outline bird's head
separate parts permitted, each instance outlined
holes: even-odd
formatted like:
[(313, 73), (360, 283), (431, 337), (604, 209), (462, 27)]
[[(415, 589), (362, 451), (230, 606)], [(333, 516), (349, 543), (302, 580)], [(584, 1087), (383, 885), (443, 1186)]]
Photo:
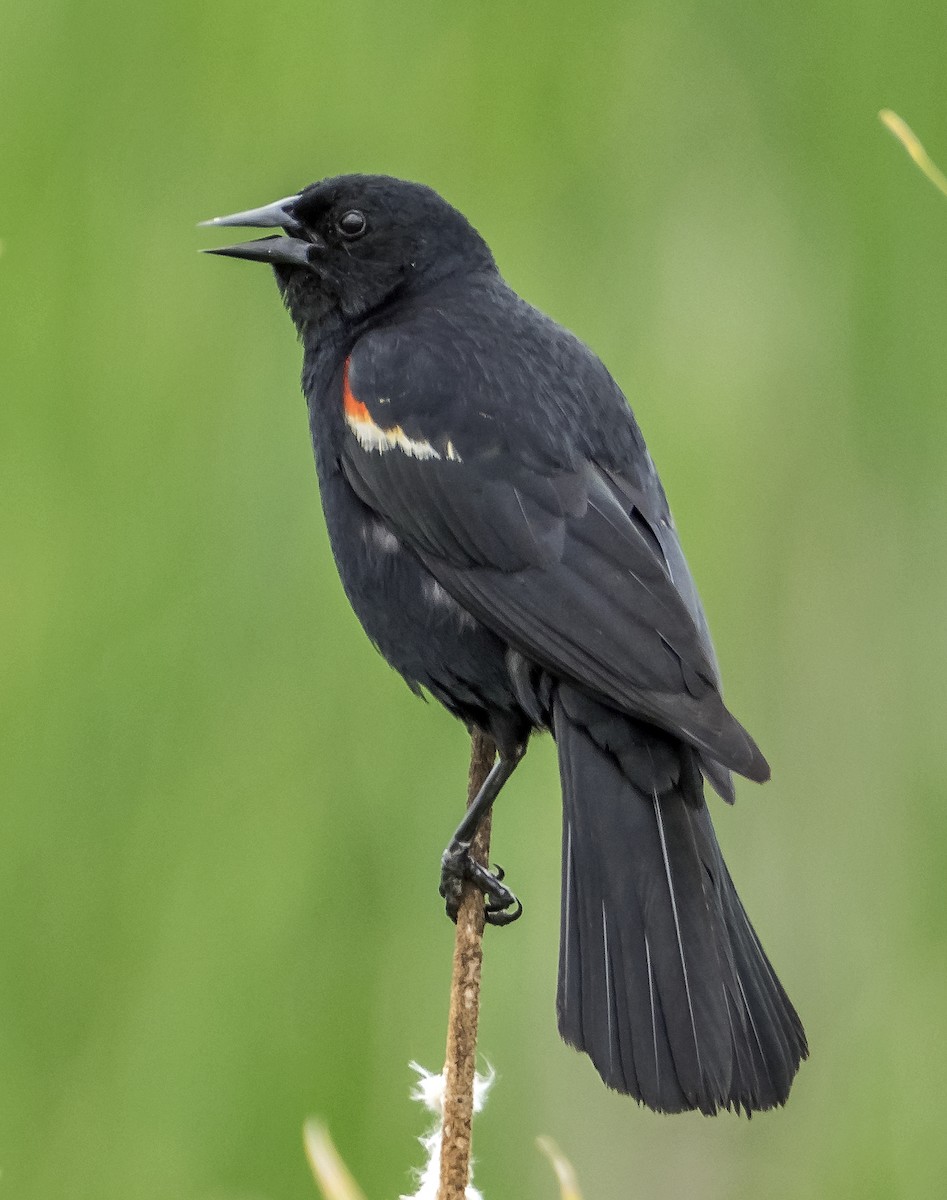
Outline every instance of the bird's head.
[(279, 229), (283, 232), (250, 242), (213, 249), (207, 252), (271, 264), (274, 269), (281, 292), (300, 331), (336, 312), (347, 322), (360, 322), (395, 296), (426, 288), (454, 275), (496, 270), (489, 248), (465, 217), (429, 187), (385, 176), (347, 175), (316, 182), (297, 194), (263, 207), (209, 220), (205, 225)]

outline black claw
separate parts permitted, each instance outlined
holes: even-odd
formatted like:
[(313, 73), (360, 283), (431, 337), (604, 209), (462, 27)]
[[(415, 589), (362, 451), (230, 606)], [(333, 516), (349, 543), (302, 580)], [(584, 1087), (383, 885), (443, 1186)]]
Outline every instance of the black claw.
[(493, 906), (488, 902), (485, 906), (485, 921), (493, 926), (500, 927), (508, 925), (519, 919), (523, 911), (522, 903), (514, 896), (513, 901), (515, 906), (511, 909), (503, 909)]
[(446, 880), (442, 877), (439, 891), (445, 902), (445, 910), (449, 918), (456, 923), (462, 897), (462, 880), (451, 878)]
[(493, 872), (494, 876), (498, 881), (502, 881), (505, 877), (505, 871), (499, 864), (493, 863)]
[(498, 926), (513, 923), (522, 913), (522, 905), (513, 892), (502, 883), (504, 876), (502, 868), (496, 866), (494, 874), (471, 858), (469, 845), (458, 843), (447, 848), (442, 856), (439, 892), (444, 899), (447, 915), (456, 923), (462, 895), (464, 881), (471, 881), (484, 896), (485, 919), (487, 923)]

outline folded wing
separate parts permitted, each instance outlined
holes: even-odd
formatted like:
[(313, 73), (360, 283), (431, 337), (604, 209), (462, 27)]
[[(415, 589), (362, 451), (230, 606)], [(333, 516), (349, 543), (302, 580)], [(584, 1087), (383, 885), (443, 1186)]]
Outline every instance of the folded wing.
[[(406, 451), (394, 435), (369, 441), (350, 432), (341, 463), (354, 490), (421, 559), (437, 580), (458, 602), (532, 662), (630, 714), (649, 720), (698, 748), (704, 758), (758, 781), (768, 777), (768, 765), (751, 737), (726, 709), (720, 695), (716, 664), (700, 606), (649, 461), (622, 475), (587, 458), (562, 462), (526, 457), (471, 420), (452, 430), (449, 412), (418, 404), (427, 428), (414, 421), (403, 393), (395, 413), (368, 371), (352, 370), (351, 387), (366, 415), (383, 429), (408, 430), (412, 443), (432, 448), (422, 456)], [(645, 486), (629, 481), (631, 473), (645, 480)]]

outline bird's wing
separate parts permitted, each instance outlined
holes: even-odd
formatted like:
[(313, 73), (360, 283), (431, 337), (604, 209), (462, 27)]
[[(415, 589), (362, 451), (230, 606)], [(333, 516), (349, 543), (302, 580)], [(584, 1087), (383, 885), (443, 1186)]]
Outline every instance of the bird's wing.
[(382, 350), (365, 338), (347, 360), (340, 389), (347, 428), (340, 463), (352, 487), (460, 604), (532, 662), (587, 689), (621, 709), (650, 720), (696, 746), (707, 757), (753, 779), (768, 778), (768, 765), (750, 736), (723, 705), (705, 622), (695, 614), (687, 588), (693, 588), (678, 546), (676, 558), (664, 548), (678, 545), (668, 519), (655, 514), (656, 496), (664, 497), (651, 467), (644, 488), (580, 455), (557, 462), (511, 445), (496, 421), (423, 394), (425, 371), (415, 374), (415, 384), (394, 383)]

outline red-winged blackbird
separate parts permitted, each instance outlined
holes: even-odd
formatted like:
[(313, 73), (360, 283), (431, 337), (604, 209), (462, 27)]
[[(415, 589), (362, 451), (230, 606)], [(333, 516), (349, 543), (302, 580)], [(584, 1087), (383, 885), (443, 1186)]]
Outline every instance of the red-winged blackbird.
[(550, 730), (557, 745), (564, 803), (558, 1017), (563, 1039), (588, 1053), (606, 1083), (660, 1111), (762, 1110), (784, 1103), (806, 1047), (805, 1033), (744, 912), (717, 844), (702, 789), (705, 778), (726, 801), (734, 799), (730, 771), (765, 781), (770, 769), (752, 738), (725, 707), (707, 623), (650, 456), (626, 399), (599, 359), (577, 338), (518, 297), (502, 280), (488, 246), (460, 213), (427, 187), (382, 176), (345, 176), (322, 181), (272, 205), (207, 222), (219, 226), (277, 227), (277, 235), (211, 252), (270, 264), (304, 347), (303, 378), (325, 518), (342, 584), (368, 636), (415, 693), (425, 689), (465, 723), (493, 734), (499, 757), (477, 802), (444, 854), (441, 891), (455, 916), (460, 878), (475, 878), (485, 897), (488, 920), (500, 925), (520, 914), (519, 902), (497, 878), (472, 864), (467, 850), (477, 823), (520, 761), (532, 730)]

